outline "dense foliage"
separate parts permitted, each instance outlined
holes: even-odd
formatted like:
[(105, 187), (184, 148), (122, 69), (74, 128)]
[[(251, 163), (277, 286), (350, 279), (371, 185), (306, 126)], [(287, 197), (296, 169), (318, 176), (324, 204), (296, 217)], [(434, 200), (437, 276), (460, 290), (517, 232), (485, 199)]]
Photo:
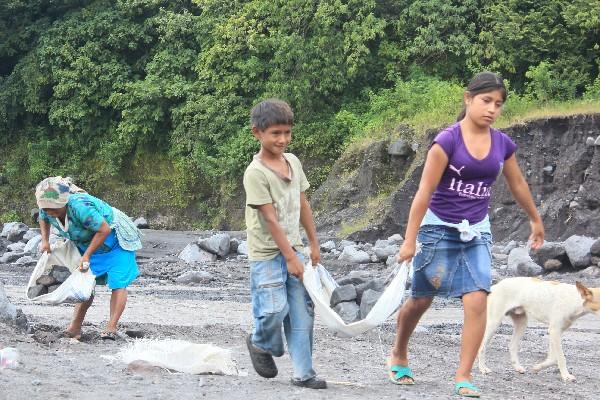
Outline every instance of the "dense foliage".
[(499, 72), (508, 79), (516, 99), (538, 103), (583, 98), (600, 99), (600, 0), (245, 0), (4, 0), (0, 5), (0, 148), (0, 179), (28, 187), (47, 174), (74, 174), (89, 187), (102, 188), (107, 179), (130, 180), (131, 165), (141, 154), (165, 156), (174, 167), (172, 178), (180, 205), (189, 205), (192, 200), (212, 199), (215, 208), (235, 191), (244, 167), (257, 147), (248, 131), (249, 108), (260, 99), (275, 96), (288, 100), (295, 109), (297, 122), (293, 150), (307, 160), (313, 180), (319, 182), (350, 140), (403, 121), (416, 124), (444, 123), (460, 108), (461, 87), (472, 74), (485, 68)]

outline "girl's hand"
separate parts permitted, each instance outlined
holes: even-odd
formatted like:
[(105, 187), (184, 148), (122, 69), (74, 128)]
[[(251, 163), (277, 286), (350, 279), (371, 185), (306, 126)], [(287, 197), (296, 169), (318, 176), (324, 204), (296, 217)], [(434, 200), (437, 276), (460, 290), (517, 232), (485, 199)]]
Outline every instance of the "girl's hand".
[(409, 261), (414, 257), (416, 250), (416, 243), (415, 241), (411, 241), (405, 240), (400, 248), (398, 253), (396, 259), (398, 263), (401, 263), (405, 261)]
[(51, 247), (49, 242), (42, 242), (40, 245), (40, 252), (42, 253), (46, 252), (47, 253), (51, 253)]
[(531, 234), (529, 238), (530, 243), (532, 249), (537, 249), (543, 245), (544, 241), (544, 236), (545, 236), (543, 224), (540, 219), (540, 221), (530, 221), (531, 229)]
[(79, 266), (79, 270), (83, 272), (87, 271), (89, 268), (89, 256), (88, 256), (84, 254), (81, 258), (80, 261)]

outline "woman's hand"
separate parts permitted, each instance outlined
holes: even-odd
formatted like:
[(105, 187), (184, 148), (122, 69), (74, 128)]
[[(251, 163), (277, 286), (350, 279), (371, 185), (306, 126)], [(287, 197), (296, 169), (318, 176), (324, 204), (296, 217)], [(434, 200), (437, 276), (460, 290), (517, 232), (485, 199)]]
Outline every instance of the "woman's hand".
[(543, 224), (541, 220), (537, 221), (530, 221), (531, 231), (531, 235), (529, 236), (529, 240), (531, 244), (531, 248), (535, 250), (542, 246), (544, 242), (544, 236), (545, 236)]
[(414, 241), (405, 240), (400, 248), (398, 253), (396, 259), (398, 263), (402, 263), (406, 261), (410, 261), (414, 256), (416, 251), (416, 242)]
[(51, 247), (49, 242), (47, 241), (43, 241), (40, 245), (40, 252), (43, 253), (51, 253)]
[(81, 257), (79, 265), (79, 270), (83, 272), (87, 271), (89, 268), (90, 263), (89, 260), (89, 256), (85, 254)]

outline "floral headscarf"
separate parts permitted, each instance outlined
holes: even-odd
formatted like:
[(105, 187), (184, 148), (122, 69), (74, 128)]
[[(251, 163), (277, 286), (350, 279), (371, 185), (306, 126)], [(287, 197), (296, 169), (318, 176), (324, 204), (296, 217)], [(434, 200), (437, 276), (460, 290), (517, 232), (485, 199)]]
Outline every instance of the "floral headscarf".
[(41, 181), (36, 187), (36, 199), (38, 207), (43, 208), (50, 208), (55, 209), (65, 207), (71, 194), (76, 193), (87, 193), (83, 190), (72, 183), (72, 179), (68, 177), (55, 176), (57, 177), (49, 177)]

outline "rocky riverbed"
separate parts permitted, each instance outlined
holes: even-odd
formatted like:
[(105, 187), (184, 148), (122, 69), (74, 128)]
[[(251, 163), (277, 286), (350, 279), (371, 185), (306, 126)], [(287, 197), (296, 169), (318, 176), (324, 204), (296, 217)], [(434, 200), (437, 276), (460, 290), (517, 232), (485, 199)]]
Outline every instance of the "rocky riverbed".
[[(205, 249), (199, 238), (210, 239), (214, 232), (182, 232), (145, 230), (144, 250), (138, 253), (141, 275), (130, 288), (129, 302), (122, 320), (122, 337), (114, 342), (101, 340), (100, 335), (108, 316), (109, 291), (104, 287), (98, 288), (95, 303), (88, 313), (81, 342), (57, 337), (70, 320), (72, 305), (53, 306), (33, 303), (25, 298), (27, 281), (34, 266), (32, 262), (0, 264), (0, 278), (9, 301), (27, 317), (27, 325), (16, 326), (6, 319), (0, 323), (0, 348), (11, 346), (20, 351), (21, 363), (17, 368), (0, 370), (1, 398), (12, 399), (195, 399), (199, 398), (222, 399), (366, 399), (391, 399), (454, 398), (452, 379), (458, 361), (462, 316), (461, 303), (455, 300), (437, 299), (422, 320), (411, 341), (411, 363), (418, 383), (413, 386), (395, 386), (388, 381), (384, 363), (394, 337), (395, 321), (391, 318), (379, 328), (353, 338), (340, 338), (325, 328), (316, 316), (314, 362), (318, 374), (328, 380), (330, 388), (326, 391), (300, 389), (290, 385), (291, 365), (287, 354), (277, 360), (280, 372), (272, 381), (261, 378), (252, 370), (243, 339), (252, 326), (249, 285), (249, 267), (244, 255), (229, 249), (229, 254), (195, 262), (187, 262), (178, 257), (186, 246), (197, 244), (199, 253)], [(600, 390), (597, 346), (600, 329), (600, 316), (586, 315), (564, 334), (563, 343), (570, 372), (578, 378), (576, 383), (563, 383), (556, 367), (537, 373), (518, 374), (510, 366), (507, 346), (512, 329), (508, 322), (501, 327), (488, 349), (488, 364), (496, 373), (484, 377), (474, 370), (474, 379), (487, 398), (500, 399), (542, 398), (551, 399), (577, 398), (594, 399)], [(127, 331), (153, 339), (173, 338), (198, 343), (210, 343), (232, 350), (240, 372), (239, 376), (191, 375), (167, 371), (149, 371), (131, 370), (115, 356), (134, 339), (126, 335)], [(323, 238), (322, 243), (334, 239), (335, 248), (323, 248), (324, 264), (336, 279), (346, 278), (355, 270), (374, 278), (383, 278), (389, 270), (384, 249), (395, 244), (390, 242), (350, 244), (331, 238)], [(494, 249), (494, 278), (499, 279), (521, 273), (532, 273), (569, 283), (579, 280), (592, 287), (600, 287), (600, 281), (592, 255), (586, 260), (590, 265), (578, 270), (564, 266), (557, 271), (532, 270), (531, 259), (517, 259), (521, 264), (509, 265), (509, 253), (523, 243), (500, 243)], [(548, 330), (532, 320), (521, 345), (521, 361), (528, 368), (546, 356)], [(345, 259), (342, 254), (364, 252), (362, 261)], [(244, 233), (234, 232), (229, 235), (242, 245)], [(344, 246), (354, 246), (353, 250), (344, 250)]]

